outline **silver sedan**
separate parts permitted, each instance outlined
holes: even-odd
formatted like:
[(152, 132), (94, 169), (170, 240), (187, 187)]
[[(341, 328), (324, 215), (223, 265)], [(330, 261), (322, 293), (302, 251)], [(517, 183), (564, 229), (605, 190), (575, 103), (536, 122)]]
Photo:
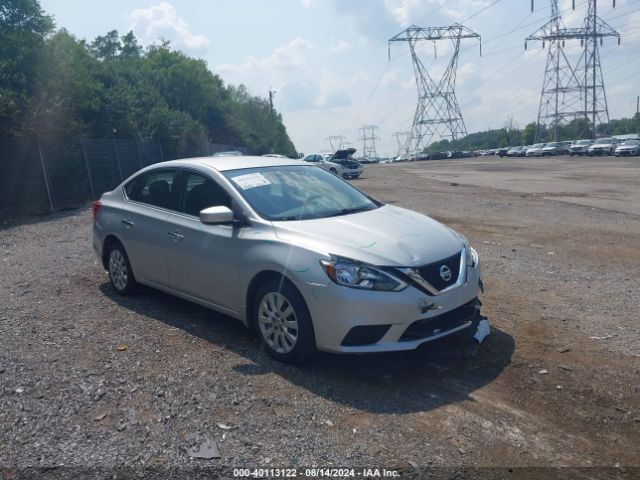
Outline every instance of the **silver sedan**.
[(241, 157), (194, 158), (160, 163), (139, 171), (94, 204), (93, 247), (109, 275), (113, 288), (121, 295), (131, 295), (141, 283), (197, 303), (239, 319), (260, 338), (268, 353), (281, 360), (294, 362), (305, 359), (317, 351), (362, 353), (414, 349), (423, 343), (455, 333), (462, 337), (473, 335), (479, 322), (478, 294), (480, 271), (478, 256), (462, 235), (422, 214), (378, 202), (335, 175), (304, 162), (288, 159), (249, 156)]

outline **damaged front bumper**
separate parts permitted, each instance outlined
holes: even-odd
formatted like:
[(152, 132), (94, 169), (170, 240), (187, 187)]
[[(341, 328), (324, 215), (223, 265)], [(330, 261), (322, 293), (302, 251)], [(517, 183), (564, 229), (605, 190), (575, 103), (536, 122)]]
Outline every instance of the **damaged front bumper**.
[(479, 262), (466, 268), (466, 281), (460, 287), (436, 296), (432, 296), (412, 286), (398, 292), (385, 292), (348, 289), (335, 284), (301, 284), (300, 288), (309, 308), (314, 326), (317, 348), (323, 351), (339, 353), (368, 353), (413, 350), (426, 343), (458, 333), (469, 340), (475, 336), (479, 342), (486, 338), (488, 323), (479, 313), (481, 303), (477, 298), (480, 290), (485, 290), (480, 278)]

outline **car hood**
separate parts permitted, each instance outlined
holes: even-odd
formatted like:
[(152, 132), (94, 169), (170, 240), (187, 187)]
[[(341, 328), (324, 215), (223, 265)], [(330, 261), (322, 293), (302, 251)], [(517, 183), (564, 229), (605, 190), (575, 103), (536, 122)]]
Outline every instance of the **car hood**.
[(332, 159), (336, 159), (343, 160), (348, 158), (353, 155), (356, 151), (356, 149), (354, 148), (350, 148), (346, 149), (338, 150), (334, 153), (334, 155)]
[(338, 255), (381, 266), (418, 266), (433, 262), (453, 255), (461, 250), (464, 244), (463, 238), (451, 229), (436, 221), (422, 214), (394, 206), (386, 205), (374, 210), (335, 217), (297, 221), (273, 222), (275, 232), (278, 237), (294, 244), (326, 254)]

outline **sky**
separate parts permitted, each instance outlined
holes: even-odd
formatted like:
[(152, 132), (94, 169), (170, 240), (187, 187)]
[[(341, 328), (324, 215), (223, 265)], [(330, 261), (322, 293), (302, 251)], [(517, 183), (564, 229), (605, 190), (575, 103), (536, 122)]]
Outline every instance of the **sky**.
[[(538, 41), (524, 49), (524, 39), (549, 20), (551, 10), (549, 0), (535, 0), (533, 13), (530, 0), (326, 0), (97, 0), (41, 0), (42, 8), (55, 19), (57, 26), (89, 41), (114, 29), (123, 34), (132, 30), (144, 46), (167, 38), (173, 47), (202, 60), (228, 84), (244, 84), (252, 94), (267, 98), (270, 89), (275, 91), (274, 106), (281, 113), (289, 135), (299, 152), (309, 153), (330, 150), (329, 136), (344, 136), (352, 146), (362, 151), (362, 125), (378, 125), (376, 148), (379, 155), (395, 155), (399, 147), (393, 134), (410, 130), (418, 97), (408, 45), (403, 42), (388, 47), (388, 40), (410, 26), (437, 27), (460, 23), (482, 36), (482, 57), (477, 40), (468, 39), (461, 42), (457, 72), (456, 95), (468, 133), (502, 127), (511, 118), (520, 129), (537, 117), (547, 52)], [(632, 117), (636, 110), (636, 98), (640, 93), (640, 0), (616, 0), (599, 0), (598, 15), (623, 36), (620, 46), (614, 38), (606, 38), (600, 50), (610, 118)], [(444, 72), (452, 51), (451, 42), (441, 41), (434, 45), (425, 41), (418, 52), (430, 75), (436, 79)], [(580, 26), (586, 12), (586, 0), (575, 0), (576, 10), (571, 9), (571, 0), (558, 0), (566, 27)], [(579, 40), (564, 46), (573, 62), (580, 54)]]

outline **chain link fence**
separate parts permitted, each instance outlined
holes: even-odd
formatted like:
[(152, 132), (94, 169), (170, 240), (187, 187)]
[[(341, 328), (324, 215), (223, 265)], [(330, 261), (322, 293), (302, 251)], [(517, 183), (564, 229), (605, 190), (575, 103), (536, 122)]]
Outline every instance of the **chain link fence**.
[[(162, 142), (158, 140), (98, 139), (86, 139), (50, 136), (0, 138), (0, 219), (51, 212), (76, 207), (90, 200), (99, 198), (101, 194), (112, 189), (136, 171), (149, 165), (177, 157), (165, 156)], [(219, 144), (205, 144), (191, 148), (189, 154), (180, 156), (202, 156), (228, 150), (238, 150), (246, 153), (246, 148)]]

